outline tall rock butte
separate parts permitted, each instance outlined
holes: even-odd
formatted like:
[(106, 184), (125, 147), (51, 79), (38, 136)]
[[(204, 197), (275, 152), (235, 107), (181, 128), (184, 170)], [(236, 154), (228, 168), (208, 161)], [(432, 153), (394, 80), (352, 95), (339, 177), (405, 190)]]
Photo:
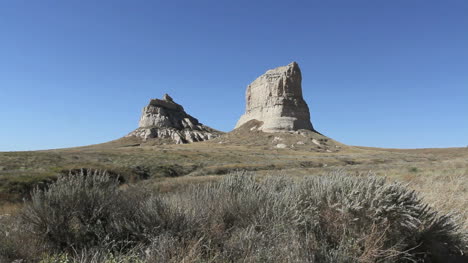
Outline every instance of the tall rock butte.
[(314, 130), (310, 118), (309, 108), (302, 95), (302, 88), (301, 84), (302, 80), (301, 72), (299, 66), (295, 61), (288, 65), (269, 70), (264, 74), (259, 77), (247, 87), (246, 98), (246, 112), (239, 120), (236, 126), (237, 129), (249, 121), (254, 120), (263, 122), (263, 126), (256, 128), (266, 132), (293, 131), (301, 129)]
[(137, 137), (146, 140), (154, 138), (166, 140), (172, 143), (181, 144), (209, 140), (219, 136), (223, 133), (202, 124), (195, 118), (187, 114), (182, 106), (176, 103), (169, 95), (165, 94), (163, 99), (151, 99), (149, 105), (143, 108), (142, 115), (139, 122), (139, 127), (125, 137)]

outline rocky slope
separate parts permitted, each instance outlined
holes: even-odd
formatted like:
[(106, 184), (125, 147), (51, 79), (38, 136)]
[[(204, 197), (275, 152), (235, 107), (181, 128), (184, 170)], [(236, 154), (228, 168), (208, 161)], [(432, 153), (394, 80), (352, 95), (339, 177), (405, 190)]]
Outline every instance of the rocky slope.
[(139, 123), (139, 127), (125, 137), (136, 137), (147, 141), (153, 139), (160, 139), (156, 142), (181, 144), (209, 140), (219, 136), (223, 133), (202, 124), (195, 118), (186, 113), (183, 107), (175, 102), (169, 95), (165, 94), (163, 99), (152, 99), (148, 105), (143, 110)]
[(261, 147), (266, 150), (289, 149), (302, 151), (321, 152), (329, 153), (338, 152), (348, 147), (348, 146), (329, 138), (315, 131), (303, 129), (295, 131), (272, 131), (266, 132), (260, 129), (264, 124), (263, 122), (255, 120), (250, 120), (234, 130), (210, 141), (208, 143), (227, 145), (234, 145), (252, 147)]

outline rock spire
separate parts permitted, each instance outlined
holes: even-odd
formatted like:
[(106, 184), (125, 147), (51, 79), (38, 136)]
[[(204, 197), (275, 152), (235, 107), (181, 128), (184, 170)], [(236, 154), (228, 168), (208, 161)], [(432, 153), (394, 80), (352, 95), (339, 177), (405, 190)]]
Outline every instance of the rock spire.
[(289, 131), (293, 131), (301, 129), (310, 130), (314, 130), (310, 118), (309, 108), (302, 95), (302, 88), (301, 84), (302, 80), (301, 72), (299, 66), (295, 61), (288, 65), (269, 70), (264, 74), (259, 77), (247, 87), (246, 98), (246, 112), (239, 120), (236, 126), (238, 128), (251, 120), (257, 120), (264, 123), (258, 129), (266, 132)]

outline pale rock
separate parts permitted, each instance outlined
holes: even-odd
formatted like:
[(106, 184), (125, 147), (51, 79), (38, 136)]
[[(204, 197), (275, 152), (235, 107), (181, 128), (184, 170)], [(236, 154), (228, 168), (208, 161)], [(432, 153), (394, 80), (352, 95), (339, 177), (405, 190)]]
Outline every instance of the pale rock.
[(162, 100), (158, 99), (152, 99), (148, 105), (143, 110), (139, 123), (139, 128), (127, 135), (127, 137), (138, 137), (144, 140), (155, 138), (172, 140), (175, 144), (181, 144), (209, 140), (220, 136), (222, 133), (202, 124), (195, 118), (187, 114), (182, 106), (174, 102), (174, 101), (169, 95), (165, 94)]
[(312, 143), (316, 144), (317, 146), (321, 146), (321, 145), (316, 139), (312, 139)]
[(278, 144), (277, 143), (276, 148), (282, 149), (287, 148), (287, 145), (283, 144)]
[(296, 62), (293, 62), (288, 65), (269, 70), (266, 73), (259, 77), (247, 87), (246, 98), (246, 113), (241, 117), (236, 126), (238, 128), (250, 120), (257, 120), (263, 122), (263, 125), (257, 129), (267, 132), (288, 131), (293, 131), (301, 129), (314, 130), (310, 120), (309, 108), (302, 95), (302, 85), (301, 87), (302, 78), (300, 68)]

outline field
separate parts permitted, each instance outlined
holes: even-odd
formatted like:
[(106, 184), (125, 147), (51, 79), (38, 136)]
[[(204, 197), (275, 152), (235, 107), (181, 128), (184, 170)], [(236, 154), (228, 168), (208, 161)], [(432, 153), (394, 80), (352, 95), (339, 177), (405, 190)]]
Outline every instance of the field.
[[(227, 145), (208, 143), (196, 143), (187, 145), (163, 145), (136, 147), (121, 145), (108, 144), (76, 148), (29, 152), (0, 152), (0, 195), (2, 202), (21, 201), (35, 185), (50, 182), (62, 171), (85, 168), (102, 169), (122, 176), (131, 183), (151, 184), (163, 191), (170, 191), (173, 187), (199, 181), (216, 180), (223, 175), (236, 170), (256, 171), (257, 175), (277, 175), (302, 176), (312, 174), (325, 174), (329, 172), (344, 169), (349, 173), (363, 174), (370, 173), (409, 183), (412, 188), (421, 192), (434, 205), (450, 210), (449, 203), (459, 212), (466, 213), (463, 208), (468, 199), (468, 148), (426, 149), (403, 150), (360, 147), (344, 147), (340, 152), (326, 153), (303, 150), (275, 149), (261, 146)], [(445, 202), (449, 198), (454, 202)]]
[(298, 182), (312, 176), (327, 176), (338, 172), (344, 176), (359, 177), (375, 176), (379, 178), (384, 177), (390, 182), (402, 182), (409, 189), (416, 190), (423, 200), (437, 211), (444, 214), (454, 214), (453, 218), (461, 227), (461, 232), (468, 232), (468, 148), (424, 149), (405, 150), (347, 146), (341, 144), (336, 152), (322, 151), (306, 146), (282, 149), (263, 143), (224, 142), (220, 141), (197, 143), (185, 145), (140, 145), (134, 141), (128, 139), (97, 145), (64, 149), (28, 152), (0, 152), (0, 215), (15, 215), (23, 206), (23, 198), (28, 204), (31, 190), (36, 188), (45, 189), (47, 185), (56, 180), (58, 174), (77, 173), (83, 168), (106, 171), (109, 175), (120, 178), (121, 188), (132, 187), (148, 189), (156, 193), (175, 195), (185, 193), (195, 185), (202, 186), (222, 181), (227, 175), (237, 171), (250, 171), (258, 182), (266, 178), (278, 178), (285, 177)]

